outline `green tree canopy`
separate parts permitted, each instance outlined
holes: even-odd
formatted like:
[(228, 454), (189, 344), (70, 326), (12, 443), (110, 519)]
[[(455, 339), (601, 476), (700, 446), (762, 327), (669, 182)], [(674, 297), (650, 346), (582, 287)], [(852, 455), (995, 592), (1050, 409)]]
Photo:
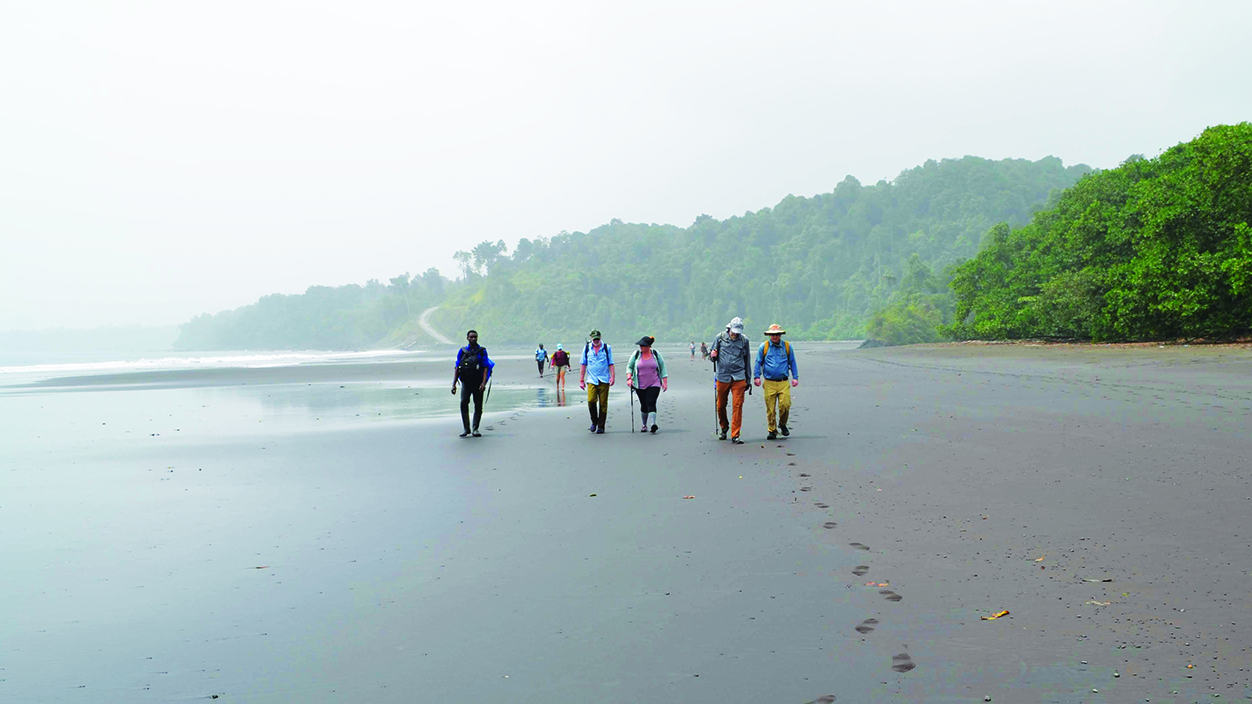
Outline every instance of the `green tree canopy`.
[(990, 229), (978, 255), (955, 270), (952, 285), (956, 298), (955, 323), (943, 330), (956, 338), (1058, 337), (1100, 340), (1148, 340), (1239, 335), (1252, 331), (1252, 229), (1252, 123), (1238, 125), (1211, 127), (1195, 140), (1171, 148), (1153, 160), (1134, 155), (1117, 168), (1085, 177), (1026, 225), (1015, 229), (1005, 222)]

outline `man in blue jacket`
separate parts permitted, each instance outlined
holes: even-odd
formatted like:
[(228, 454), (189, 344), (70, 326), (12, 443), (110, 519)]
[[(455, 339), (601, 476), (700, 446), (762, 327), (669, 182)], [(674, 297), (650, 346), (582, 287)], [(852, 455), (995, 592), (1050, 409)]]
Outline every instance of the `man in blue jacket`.
[[(779, 431), (786, 437), (790, 434), (787, 425), (791, 403), (790, 388), (798, 385), (798, 370), (793, 350), (790, 345), (781, 339), (785, 332), (778, 324), (773, 324), (764, 333), (768, 341), (762, 344), (757, 353), (754, 371), (754, 384), (762, 387), (762, 376), (764, 376), (765, 403), (767, 414), (768, 440), (775, 440)], [(777, 405), (777, 420), (775, 414), (775, 405)]]
[[(494, 362), (488, 358), (487, 349), (478, 345), (478, 333), (471, 329), (467, 334), (467, 345), (459, 350), (457, 355), (451, 392), (456, 396), (458, 379), (462, 383), (460, 402), (460, 408), (464, 431), (460, 436), (464, 438), (468, 436), (481, 437), (479, 430), (483, 409), (483, 393), (494, 367)], [(468, 409), (471, 398), (474, 404), (473, 422), (471, 426)]]

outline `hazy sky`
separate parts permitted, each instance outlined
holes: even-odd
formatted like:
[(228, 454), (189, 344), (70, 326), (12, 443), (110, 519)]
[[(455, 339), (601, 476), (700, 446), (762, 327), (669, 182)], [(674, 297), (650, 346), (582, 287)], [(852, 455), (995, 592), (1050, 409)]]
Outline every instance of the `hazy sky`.
[(721, 218), (774, 205), (785, 195), (827, 192), (848, 173), (871, 183), (936, 157), (1057, 157), (1102, 168), (1191, 139), (1209, 125), (1252, 119), (1252, 2), (768, 2), (464, 3), (442, 2), (23, 2), (0, 0), (0, 330), (166, 323), (250, 303), (262, 295), (420, 272), (433, 265), (454, 276), (451, 253), (485, 239), (515, 241), (596, 227), (611, 219), (688, 225), (703, 212)]

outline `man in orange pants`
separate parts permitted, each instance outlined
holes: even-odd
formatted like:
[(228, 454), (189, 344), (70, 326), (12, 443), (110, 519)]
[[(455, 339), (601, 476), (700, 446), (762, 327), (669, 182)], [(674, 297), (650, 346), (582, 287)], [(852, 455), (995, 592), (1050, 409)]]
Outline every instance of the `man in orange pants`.
[[(738, 445), (744, 444), (740, 438), (744, 392), (749, 389), (749, 379), (752, 372), (750, 357), (750, 344), (743, 332), (744, 325), (741, 318), (735, 317), (728, 326), (727, 332), (718, 336), (710, 352), (717, 366), (716, 380), (717, 388), (717, 408), (721, 431), (718, 439), (725, 440), (729, 431), (731, 442)], [(725, 409), (729, 396), (732, 403), (732, 411), (729, 420)]]

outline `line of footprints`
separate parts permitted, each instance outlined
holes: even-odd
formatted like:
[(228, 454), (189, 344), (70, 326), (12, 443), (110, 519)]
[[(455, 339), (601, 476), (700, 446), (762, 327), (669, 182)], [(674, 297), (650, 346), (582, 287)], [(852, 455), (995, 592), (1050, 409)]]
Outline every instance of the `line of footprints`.
[[(917, 666), (906, 651), (893, 656), (891, 670), (902, 673), (909, 672)], [(875, 586), (884, 587), (877, 591), (887, 602), (899, 602), (904, 599), (901, 595), (887, 588), (888, 582), (875, 583), (870, 581), (866, 586)], [(856, 632), (862, 635), (866, 635), (873, 632), (879, 622), (877, 618), (868, 618), (853, 628)], [(851, 572), (860, 578), (869, 572), (869, 566), (861, 564), (854, 567)], [(869, 551), (870, 547), (858, 542), (853, 542), (848, 545), (857, 550)], [(823, 522), (823, 529), (832, 529), (838, 526), (834, 521)], [(821, 502), (815, 502), (816, 506), (821, 509), (829, 508), (828, 504)], [(813, 487), (803, 486), (800, 491), (806, 492), (811, 491)], [(801, 472), (800, 477), (805, 479), (811, 475)], [(819, 699), (810, 704), (821, 704), (823, 700)]]

